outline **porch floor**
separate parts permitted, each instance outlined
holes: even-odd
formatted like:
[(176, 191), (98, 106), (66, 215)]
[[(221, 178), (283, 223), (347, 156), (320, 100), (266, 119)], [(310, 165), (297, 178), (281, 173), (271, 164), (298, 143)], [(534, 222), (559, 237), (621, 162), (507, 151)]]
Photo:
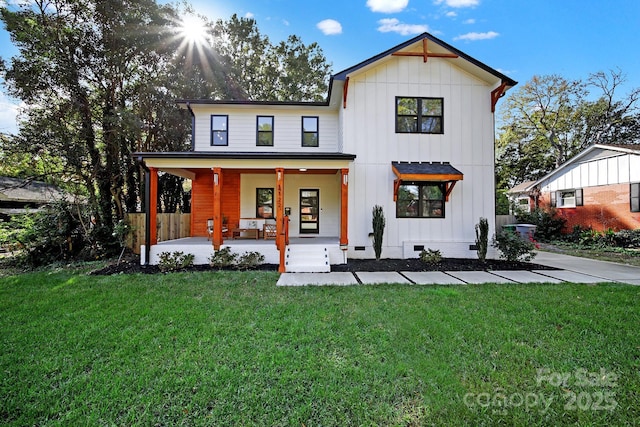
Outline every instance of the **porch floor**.
[[(290, 237), (289, 242), (290, 245), (306, 244), (313, 245), (339, 245), (339, 237)], [(212, 245), (212, 241), (204, 237), (188, 237), (184, 238), (163, 241), (157, 243), (157, 246), (171, 246), (178, 245), (195, 246)], [(266, 246), (270, 245), (275, 246), (275, 240), (271, 239), (267, 240), (263, 239), (254, 239), (248, 238), (234, 239), (228, 238), (230, 239), (224, 239), (223, 246)]]

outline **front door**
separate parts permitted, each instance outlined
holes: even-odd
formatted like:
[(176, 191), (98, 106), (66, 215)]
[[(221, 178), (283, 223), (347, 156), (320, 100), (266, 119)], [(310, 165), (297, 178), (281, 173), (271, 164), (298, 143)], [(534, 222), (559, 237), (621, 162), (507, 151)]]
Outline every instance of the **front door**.
[(299, 214), (300, 220), (300, 228), (299, 232), (302, 234), (319, 234), (319, 189), (300, 189), (300, 210)]

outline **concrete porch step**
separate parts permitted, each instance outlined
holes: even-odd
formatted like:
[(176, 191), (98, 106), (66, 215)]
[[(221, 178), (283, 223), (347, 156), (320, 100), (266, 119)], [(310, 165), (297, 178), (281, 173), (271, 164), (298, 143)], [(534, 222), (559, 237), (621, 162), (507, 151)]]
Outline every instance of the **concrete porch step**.
[(316, 245), (289, 245), (286, 250), (285, 257), (285, 272), (307, 273), (326, 272), (331, 272), (329, 254), (326, 246)]

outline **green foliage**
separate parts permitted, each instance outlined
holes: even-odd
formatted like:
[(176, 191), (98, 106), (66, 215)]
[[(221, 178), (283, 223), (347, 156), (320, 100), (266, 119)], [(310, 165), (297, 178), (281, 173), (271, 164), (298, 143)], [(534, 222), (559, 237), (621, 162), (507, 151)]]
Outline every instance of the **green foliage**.
[(225, 247), (218, 250), (209, 258), (209, 262), (212, 267), (219, 268), (223, 268), (230, 267), (235, 265), (237, 260), (238, 254), (232, 253), (230, 247)]
[(232, 253), (229, 247), (218, 249), (209, 259), (211, 266), (219, 269), (228, 268), (235, 268), (239, 270), (249, 270), (254, 268), (263, 263), (265, 258), (261, 253), (253, 251), (245, 252), (240, 255), (236, 253)]
[(556, 215), (556, 210), (552, 208), (548, 209), (537, 208), (529, 212), (516, 212), (516, 218), (519, 223), (536, 225), (536, 230), (535, 235), (538, 240), (547, 241), (562, 238), (562, 231), (566, 225), (566, 220)]
[(160, 270), (163, 272), (168, 272), (177, 271), (193, 266), (194, 258), (195, 256), (192, 254), (185, 254), (181, 251), (175, 251), (173, 252), (163, 252), (159, 254), (159, 261), (158, 265)]
[(536, 248), (533, 239), (528, 239), (521, 237), (518, 233), (508, 230), (497, 232), (492, 241), (492, 246), (498, 249), (501, 253), (500, 257), (509, 261), (523, 261), (527, 262), (532, 260), (537, 255), (534, 251)]
[(488, 238), (489, 230), (488, 219), (481, 217), (478, 224), (475, 225), (476, 241), (475, 241), (478, 259), (483, 262), (486, 260), (486, 256), (488, 247)]
[(237, 260), (237, 264), (236, 265), (239, 270), (248, 270), (256, 267), (264, 262), (264, 255), (258, 252), (253, 251), (251, 252), (246, 252), (239, 256)]
[(435, 250), (428, 248), (429, 249), (424, 249), (419, 253), (419, 258), (422, 262), (433, 266), (439, 264), (442, 260), (442, 255), (440, 250)]
[(640, 248), (640, 229), (636, 229), (634, 230), (621, 230), (615, 233), (614, 240), (616, 245), (620, 247), (627, 248)]
[(382, 252), (383, 237), (385, 225), (385, 218), (382, 207), (378, 205), (375, 205), (372, 212), (373, 216), (372, 222), (373, 232), (373, 246), (375, 253), (376, 260), (379, 260)]
[(31, 266), (39, 266), (48, 264), (58, 261), (66, 261), (74, 257), (87, 258), (93, 257), (94, 253), (89, 250), (92, 244), (91, 233), (87, 228), (90, 223), (90, 218), (75, 205), (63, 199), (51, 203), (40, 210), (12, 217), (9, 223), (0, 223), (0, 244), (14, 251), (24, 258), (24, 262)]

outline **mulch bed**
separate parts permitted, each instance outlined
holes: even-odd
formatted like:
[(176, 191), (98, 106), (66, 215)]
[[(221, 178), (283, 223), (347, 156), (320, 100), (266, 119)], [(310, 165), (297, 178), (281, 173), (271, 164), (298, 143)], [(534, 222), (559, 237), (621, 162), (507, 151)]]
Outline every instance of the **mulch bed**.
[[(371, 259), (349, 259), (347, 264), (331, 265), (331, 271), (338, 272), (354, 272), (365, 271), (369, 272), (400, 271), (484, 271), (507, 270), (557, 270), (554, 268), (528, 262), (511, 262), (504, 260), (487, 259), (483, 264), (478, 259), (444, 258), (438, 264), (426, 264), (417, 259), (383, 259), (379, 260)], [(134, 273), (153, 274), (162, 273), (158, 266), (141, 266), (138, 257), (123, 259), (119, 264), (114, 263), (104, 268), (91, 272), (95, 275), (130, 274)], [(196, 265), (180, 271), (215, 271), (219, 269), (204, 265)], [(254, 270), (269, 271), (278, 271), (278, 264), (264, 264), (259, 266)]]

